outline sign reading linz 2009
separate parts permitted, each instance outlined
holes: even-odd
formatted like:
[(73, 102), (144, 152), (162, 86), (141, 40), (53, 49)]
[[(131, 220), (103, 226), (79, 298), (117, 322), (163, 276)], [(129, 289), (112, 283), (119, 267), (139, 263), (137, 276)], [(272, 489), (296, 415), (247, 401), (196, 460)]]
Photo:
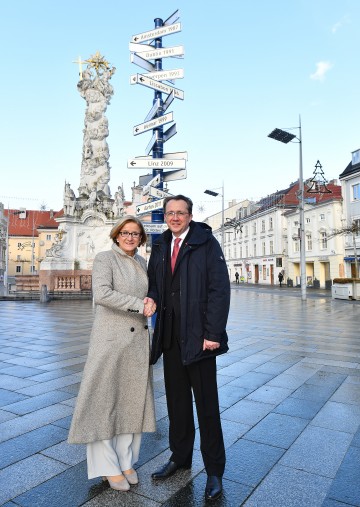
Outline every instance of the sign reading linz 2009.
[(148, 169), (152, 168), (153, 169), (186, 169), (186, 159), (169, 159), (161, 158), (155, 159), (151, 158), (147, 159), (140, 159), (134, 158), (136, 159), (129, 159), (128, 162), (127, 167), (137, 169), (141, 168)]

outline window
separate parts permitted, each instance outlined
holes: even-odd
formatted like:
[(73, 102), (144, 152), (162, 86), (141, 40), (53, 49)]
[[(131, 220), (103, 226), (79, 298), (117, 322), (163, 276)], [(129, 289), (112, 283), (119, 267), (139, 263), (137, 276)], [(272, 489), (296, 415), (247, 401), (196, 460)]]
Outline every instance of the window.
[(265, 242), (262, 242), (262, 255), (265, 256), (266, 254), (266, 246)]
[(246, 224), (245, 229), (245, 237), (249, 236), (248, 235), (248, 227)]
[(274, 243), (272, 239), (270, 242), (270, 255), (273, 255), (274, 251)]
[(265, 220), (262, 220), (261, 223), (261, 232), (265, 232)]
[(20, 241), (17, 245), (18, 249), (22, 247), (22, 243)]
[(253, 234), (256, 234), (257, 230), (256, 223), (255, 221), (253, 224)]
[(360, 236), (360, 219), (354, 219), (353, 221), (353, 225), (355, 229), (355, 236)]
[(21, 273), (21, 265), (17, 265), (16, 268), (16, 273)]
[(294, 221), (293, 225), (296, 227), (299, 225), (299, 221)]
[(20, 261), (21, 259), (21, 255), (17, 255), (17, 259), (15, 260)]
[(47, 234), (46, 236), (46, 240), (49, 241), (51, 240), (51, 234)]
[(294, 240), (293, 243), (293, 249), (294, 253), (299, 252), (300, 248), (300, 244), (299, 240)]
[(243, 254), (242, 246), (240, 246), (240, 258), (242, 258)]
[(256, 242), (253, 246), (254, 257), (258, 256), (257, 255), (256, 246)]
[(321, 245), (321, 249), (326, 249), (327, 247), (327, 235), (326, 230), (325, 232), (321, 232), (320, 235)]
[(353, 200), (360, 200), (360, 183), (358, 183), (352, 186), (352, 196)]
[(30, 272), (33, 273), (36, 271), (35, 268), (35, 266), (33, 265), (31, 266), (30, 267)]
[(266, 265), (263, 265), (262, 269), (263, 275), (263, 280), (266, 280)]
[(321, 221), (325, 220), (325, 214), (320, 214), (320, 219)]
[(272, 230), (273, 228), (273, 219), (271, 216), (269, 219), (269, 230)]
[(311, 233), (307, 233), (306, 236), (306, 249), (307, 251), (311, 251), (312, 249), (312, 237)]
[(249, 249), (247, 244), (246, 246), (246, 250), (245, 248), (246, 252), (246, 257), (250, 256), (249, 255)]
[(310, 223), (310, 218), (306, 218), (306, 223)]

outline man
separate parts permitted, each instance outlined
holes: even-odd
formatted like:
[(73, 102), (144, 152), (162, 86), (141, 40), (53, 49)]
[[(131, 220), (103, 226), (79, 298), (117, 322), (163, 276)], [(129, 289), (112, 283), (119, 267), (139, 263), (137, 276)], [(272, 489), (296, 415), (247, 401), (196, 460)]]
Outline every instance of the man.
[(216, 356), (228, 351), (226, 328), (230, 299), (230, 285), (226, 264), (219, 244), (212, 234), (210, 226), (192, 221), (192, 200), (182, 195), (167, 197), (164, 201), (164, 215), (168, 229), (153, 244), (148, 270), (149, 278), (149, 301), (153, 300), (157, 307), (157, 315), (153, 339), (151, 363), (154, 364), (163, 352), (165, 386), (169, 419), (169, 441), (172, 454), (169, 461), (152, 475), (153, 479), (165, 479), (175, 473), (178, 469), (191, 467), (195, 431), (192, 398), (193, 393), (196, 405), (200, 431), (201, 449), (205, 467), (208, 476), (205, 491), (206, 500), (214, 500), (222, 494), (222, 478), (225, 466), (225, 452), (219, 410), (216, 374)]

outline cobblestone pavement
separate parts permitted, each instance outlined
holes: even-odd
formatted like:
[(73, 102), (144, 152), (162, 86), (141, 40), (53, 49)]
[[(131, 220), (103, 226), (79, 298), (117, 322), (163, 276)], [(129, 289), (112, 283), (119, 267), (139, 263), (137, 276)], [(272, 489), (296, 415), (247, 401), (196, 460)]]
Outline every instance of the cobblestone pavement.
[[(339, 507), (360, 506), (360, 306), (357, 302), (334, 300), (326, 292), (309, 292), (307, 301), (301, 301), (299, 290), (239, 286), (233, 284), (231, 311), (228, 325), (230, 352), (218, 358), (218, 379), (222, 421), (227, 452), (223, 497), (212, 504), (216, 506), (277, 507)], [(44, 304), (34, 301), (7, 301), (0, 302), (0, 505), (30, 507), (105, 507), (109, 506), (184, 507), (204, 505), (204, 489), (206, 478), (199, 449), (199, 437), (197, 433), (192, 470), (180, 471), (164, 482), (151, 481), (151, 472), (169, 457), (167, 412), (164, 391), (161, 361), (154, 368), (157, 421), (157, 433), (145, 435), (137, 468), (141, 482), (126, 493), (116, 492), (99, 479), (87, 480), (84, 446), (70, 446), (65, 442), (86, 356), (94, 309), (91, 301), (54, 301)]]

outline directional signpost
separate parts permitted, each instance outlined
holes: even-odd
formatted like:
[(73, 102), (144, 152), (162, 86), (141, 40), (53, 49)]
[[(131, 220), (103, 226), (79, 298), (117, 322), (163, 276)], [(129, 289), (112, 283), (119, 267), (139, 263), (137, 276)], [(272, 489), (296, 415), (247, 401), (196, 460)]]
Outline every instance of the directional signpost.
[[(133, 127), (133, 135), (135, 136), (152, 131), (152, 135), (145, 150), (146, 156), (138, 156), (128, 160), (127, 168), (136, 169), (151, 169), (153, 178), (149, 175), (146, 179), (147, 184), (143, 188), (143, 196), (147, 195), (152, 201), (136, 206), (136, 215), (142, 215), (151, 213), (152, 219), (151, 223), (144, 223), (145, 229), (148, 234), (157, 235), (162, 233), (167, 227), (163, 222), (163, 203), (165, 198), (171, 195), (163, 190), (163, 182), (177, 180), (186, 178), (187, 173), (186, 168), (187, 152), (164, 153), (164, 144), (172, 138), (177, 132), (176, 125), (173, 112), (166, 112), (175, 98), (184, 100), (184, 91), (174, 86), (175, 80), (184, 78), (184, 71), (180, 68), (165, 70), (162, 66), (164, 58), (166, 62), (172, 62), (171, 58), (182, 58), (185, 52), (184, 47), (180, 45), (176, 46), (163, 47), (162, 42), (163, 37), (180, 32), (181, 28), (178, 9), (164, 21), (159, 18), (155, 18), (155, 29), (132, 36), (129, 46), (131, 62), (145, 70), (145, 72), (133, 74), (130, 78), (130, 84), (137, 84), (153, 90), (154, 94), (153, 104), (143, 123), (139, 123)], [(171, 124), (164, 132), (164, 125)]]

